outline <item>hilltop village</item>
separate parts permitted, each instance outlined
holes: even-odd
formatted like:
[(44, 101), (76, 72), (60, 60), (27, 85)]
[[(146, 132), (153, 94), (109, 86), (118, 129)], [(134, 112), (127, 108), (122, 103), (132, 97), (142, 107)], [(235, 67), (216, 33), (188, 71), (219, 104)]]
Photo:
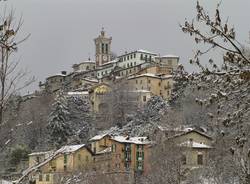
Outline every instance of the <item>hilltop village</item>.
[[(146, 176), (156, 169), (154, 162), (159, 159), (153, 159), (157, 156), (156, 149), (156, 145), (162, 142), (166, 145), (172, 145), (171, 149), (180, 152), (181, 157), (179, 158), (180, 168), (180, 180), (188, 176), (188, 171), (195, 169), (203, 169), (208, 163), (209, 153), (213, 147), (213, 139), (202, 130), (188, 127), (167, 128), (159, 125), (154, 125), (154, 131), (148, 136), (131, 136), (126, 129), (120, 129), (119, 133), (111, 129), (102, 131), (93, 137), (88, 138), (87, 141), (80, 144), (75, 144), (69, 142), (60, 147), (51, 149), (29, 153), (27, 159), (20, 162), (17, 167), (15, 174), (5, 175), (5, 179), (14, 181), (14, 183), (55, 184), (63, 183), (66, 178), (78, 173), (78, 177), (85, 177), (85, 175), (91, 173), (91, 177), (97, 177), (103, 174), (113, 180), (119, 179), (116, 183), (127, 182), (135, 183), (139, 176)], [(121, 105), (127, 110), (120, 113), (123, 115), (127, 113), (134, 113), (141, 109), (151, 100), (158, 97), (163, 101), (159, 103), (167, 103), (171, 96), (174, 86), (173, 73), (178, 70), (179, 62), (179, 57), (174, 55), (166, 55), (160, 56), (155, 53), (141, 49), (131, 52), (127, 52), (120, 56), (115, 56), (111, 50), (111, 44), (112, 38), (107, 36), (103, 29), (99, 36), (94, 39), (96, 50), (96, 57), (95, 62), (89, 59), (72, 66), (73, 71), (68, 72), (64, 71), (58, 74), (46, 78), (45, 82), (39, 82), (40, 93), (49, 94), (53, 96), (61, 95), (66, 96), (74, 96), (89, 101), (91, 112), (97, 117), (110, 113), (109, 108), (119, 108), (116, 104), (126, 102)], [(136, 125), (129, 125), (131, 130), (136, 129)], [(105, 124), (106, 119), (101, 119), (100, 124)], [(139, 128), (143, 133), (143, 126), (148, 126), (148, 124), (143, 125)], [(157, 111), (161, 111), (164, 106), (160, 106)], [(59, 114), (56, 118), (65, 118)], [(118, 98), (112, 99), (114, 95), (118, 95)], [(116, 101), (115, 105), (111, 101)], [(121, 116), (117, 116), (118, 120)]]
[(42, 91), (46, 91), (48, 93), (55, 93), (61, 90), (70, 94), (80, 94), (91, 100), (92, 108), (93, 111), (98, 112), (104, 111), (108, 104), (102, 101), (103, 97), (107, 92), (112, 90), (116, 84), (122, 84), (123, 88), (126, 88), (127, 95), (135, 97), (133, 98), (139, 106), (141, 106), (146, 103), (151, 97), (156, 95), (161, 97), (166, 100), (170, 98), (173, 84), (172, 72), (177, 69), (179, 61), (179, 57), (174, 55), (166, 55), (160, 56), (155, 53), (141, 49), (131, 52), (127, 52), (120, 56), (114, 56), (111, 49), (112, 38), (107, 36), (104, 30), (102, 30), (99, 36), (94, 39), (96, 52), (95, 55), (95, 62), (89, 59), (80, 63), (72, 65), (73, 71), (69, 72), (63, 70), (61, 73), (47, 77), (45, 82), (40, 82), (39, 86)]
[[(248, 11), (231, 11), (230, 18), (225, 14), (229, 10), (235, 10), (244, 4), (237, 1), (196, 1), (196, 3), (175, 1), (117, 1), (111, 2), (61, 1), (56, 2), (48, 0), (34, 3), (15, 0), (0, 0), (2, 11), (0, 22), (0, 184), (250, 184), (250, 47), (243, 27), (239, 25)], [(94, 56), (72, 62), (73, 58), (82, 54), (79, 35), (87, 36), (89, 32), (93, 38)], [(110, 26), (110, 29), (117, 30), (122, 37), (122, 48), (115, 53), (112, 47), (113, 38), (103, 28), (92, 36), (93, 27), (99, 26), (101, 22)], [(61, 68), (66, 59), (72, 66), (55, 73), (46, 74), (39, 83), (26, 70), (20, 69), (28, 63), (32, 72), (38, 76), (50, 67), (56, 65)], [(8, 4), (24, 12), (25, 22), (28, 26), (22, 29), (23, 21), (22, 16), (15, 15), (15, 9), (9, 9)], [(34, 81), (39, 89), (23, 95), (24, 90), (30, 89)], [(158, 47), (156, 52), (147, 48), (135, 48), (138, 43), (151, 48)], [(29, 44), (19, 53), (22, 43), (27, 40)], [(19, 63), (18, 54), (24, 55), (24, 62)], [(170, 47), (177, 50), (175, 54), (168, 51)], [(28, 29), (33, 35), (29, 43), (30, 34), (24, 32)], [(184, 35), (191, 37), (192, 43)], [(130, 51), (124, 48), (134, 48)], [(160, 49), (165, 53), (158, 53)], [(187, 68), (193, 71), (188, 73)]]

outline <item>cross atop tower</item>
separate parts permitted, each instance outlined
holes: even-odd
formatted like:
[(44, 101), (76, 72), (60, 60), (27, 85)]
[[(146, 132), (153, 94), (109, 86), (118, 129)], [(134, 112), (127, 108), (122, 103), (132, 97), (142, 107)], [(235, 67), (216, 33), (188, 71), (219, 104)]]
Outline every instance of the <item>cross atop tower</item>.
[(105, 34), (104, 27), (102, 27), (101, 36), (103, 36), (104, 38)]

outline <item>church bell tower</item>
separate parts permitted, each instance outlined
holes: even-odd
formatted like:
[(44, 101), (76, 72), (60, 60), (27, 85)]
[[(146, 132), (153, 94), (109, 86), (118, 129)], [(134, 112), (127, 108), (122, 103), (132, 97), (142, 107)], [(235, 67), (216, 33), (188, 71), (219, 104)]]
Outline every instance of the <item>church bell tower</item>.
[(97, 38), (94, 39), (96, 50), (96, 55), (95, 53), (96, 59), (96, 65), (97, 67), (102, 65), (110, 61), (111, 59), (111, 45), (112, 37), (106, 37), (105, 32), (103, 27), (101, 33)]

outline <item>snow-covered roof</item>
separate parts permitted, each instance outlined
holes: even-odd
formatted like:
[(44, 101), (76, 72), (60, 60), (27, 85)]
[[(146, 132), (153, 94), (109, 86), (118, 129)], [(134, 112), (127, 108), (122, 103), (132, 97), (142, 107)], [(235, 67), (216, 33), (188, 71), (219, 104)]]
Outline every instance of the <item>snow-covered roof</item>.
[(188, 132), (193, 130), (195, 129), (189, 126), (183, 126), (175, 127), (171, 127), (159, 125), (157, 127), (162, 131), (169, 131), (184, 132)]
[(52, 75), (48, 77), (47, 78), (47, 79), (55, 77), (65, 77), (67, 75), (60, 73)]
[(179, 56), (168, 54), (170, 55), (158, 56), (155, 58), (179, 58)]
[(145, 77), (143, 76), (150, 77), (157, 77), (155, 74), (151, 73), (146, 73), (142, 74), (129, 77), (129, 79), (131, 79), (137, 77)]
[(85, 61), (80, 62), (82, 63), (76, 64), (79, 65), (87, 63), (90, 63), (95, 64), (95, 61), (87, 60)]
[(43, 155), (47, 155), (48, 153), (48, 155), (53, 153), (53, 151), (47, 151), (45, 152), (34, 152), (29, 154), (29, 156), (34, 156)]
[(186, 130), (182, 131), (182, 132), (175, 135), (171, 137), (168, 138), (173, 138), (181, 136), (194, 132), (201, 135), (202, 136), (203, 136), (211, 140), (213, 140), (211, 139), (213, 138), (208, 135), (195, 129), (191, 128), (187, 128)]
[(98, 79), (92, 78), (84, 78), (81, 80), (85, 80), (91, 82), (98, 83), (99, 82)]
[(212, 148), (212, 147), (203, 143), (200, 143), (192, 141), (186, 141), (180, 144), (180, 146), (195, 148), (199, 148), (206, 149)]
[(95, 64), (95, 61), (87, 60), (85, 61), (83, 61), (79, 63), (75, 64), (74, 63), (72, 67), (75, 68), (73, 67), (78, 67), (79, 65), (86, 64)]
[(143, 74), (137, 75), (129, 77), (128, 79), (131, 79), (141, 77), (148, 77), (161, 78), (165, 79), (170, 78), (172, 78), (172, 75), (167, 75), (161, 76), (161, 77), (156, 75), (152, 73), (145, 73)]
[(140, 52), (149, 54), (158, 55), (156, 53), (145, 50), (141, 49), (137, 50), (137, 52)]
[(100, 134), (93, 137), (88, 141), (97, 141), (103, 138), (109, 134), (107, 133), (103, 133), (105, 134)]
[(122, 143), (126, 143), (137, 144), (148, 144), (150, 143), (147, 137), (131, 137), (125, 136), (127, 137), (123, 136), (115, 136), (111, 138), (113, 139), (112, 140)]
[(72, 153), (76, 151), (85, 146), (85, 144), (80, 144), (78, 145), (70, 145), (64, 146), (58, 150), (57, 151), (57, 152), (64, 153)]
[(102, 66), (103, 66), (114, 63), (118, 62), (118, 60), (116, 59), (111, 61), (110, 61), (101, 65)]
[(88, 95), (90, 93), (87, 91), (81, 91), (77, 92), (68, 92), (68, 95)]

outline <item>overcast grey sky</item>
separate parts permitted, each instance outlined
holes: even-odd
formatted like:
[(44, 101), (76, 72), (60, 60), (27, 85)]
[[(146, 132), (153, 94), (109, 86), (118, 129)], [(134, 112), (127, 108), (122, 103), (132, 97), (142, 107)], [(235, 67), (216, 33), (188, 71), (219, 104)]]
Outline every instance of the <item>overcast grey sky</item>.
[[(32, 89), (36, 88), (39, 81), (43, 81), (49, 75), (57, 73), (63, 70), (71, 70), (72, 64), (80, 62), (87, 59), (89, 55), (94, 59), (94, 44), (93, 40), (99, 33), (103, 26), (108, 34), (113, 37), (112, 50), (119, 55), (127, 51), (132, 51), (140, 48), (158, 53), (162, 55), (169, 54), (179, 55), (183, 64), (190, 70), (190, 66), (186, 62), (192, 56), (195, 45), (191, 38), (180, 31), (178, 24), (184, 22), (185, 18), (194, 18), (196, 1), (194, 0), (7, 0), (9, 1), (0, 3), (1, 8), (6, 4), (16, 10), (16, 17), (23, 15), (24, 23), (21, 33), (31, 33), (31, 37), (24, 43), (20, 47), (17, 56), (21, 58), (22, 65), (30, 70), (32, 75), (37, 76), (37, 83), (32, 86)], [(229, 15), (229, 21), (235, 25), (237, 32), (238, 39), (244, 42), (248, 39), (248, 32), (250, 29), (249, 14), (250, 0), (223, 0), (221, 9), (224, 15)], [(202, 4), (212, 13), (218, 1), (216, 0), (202, 0)]]

